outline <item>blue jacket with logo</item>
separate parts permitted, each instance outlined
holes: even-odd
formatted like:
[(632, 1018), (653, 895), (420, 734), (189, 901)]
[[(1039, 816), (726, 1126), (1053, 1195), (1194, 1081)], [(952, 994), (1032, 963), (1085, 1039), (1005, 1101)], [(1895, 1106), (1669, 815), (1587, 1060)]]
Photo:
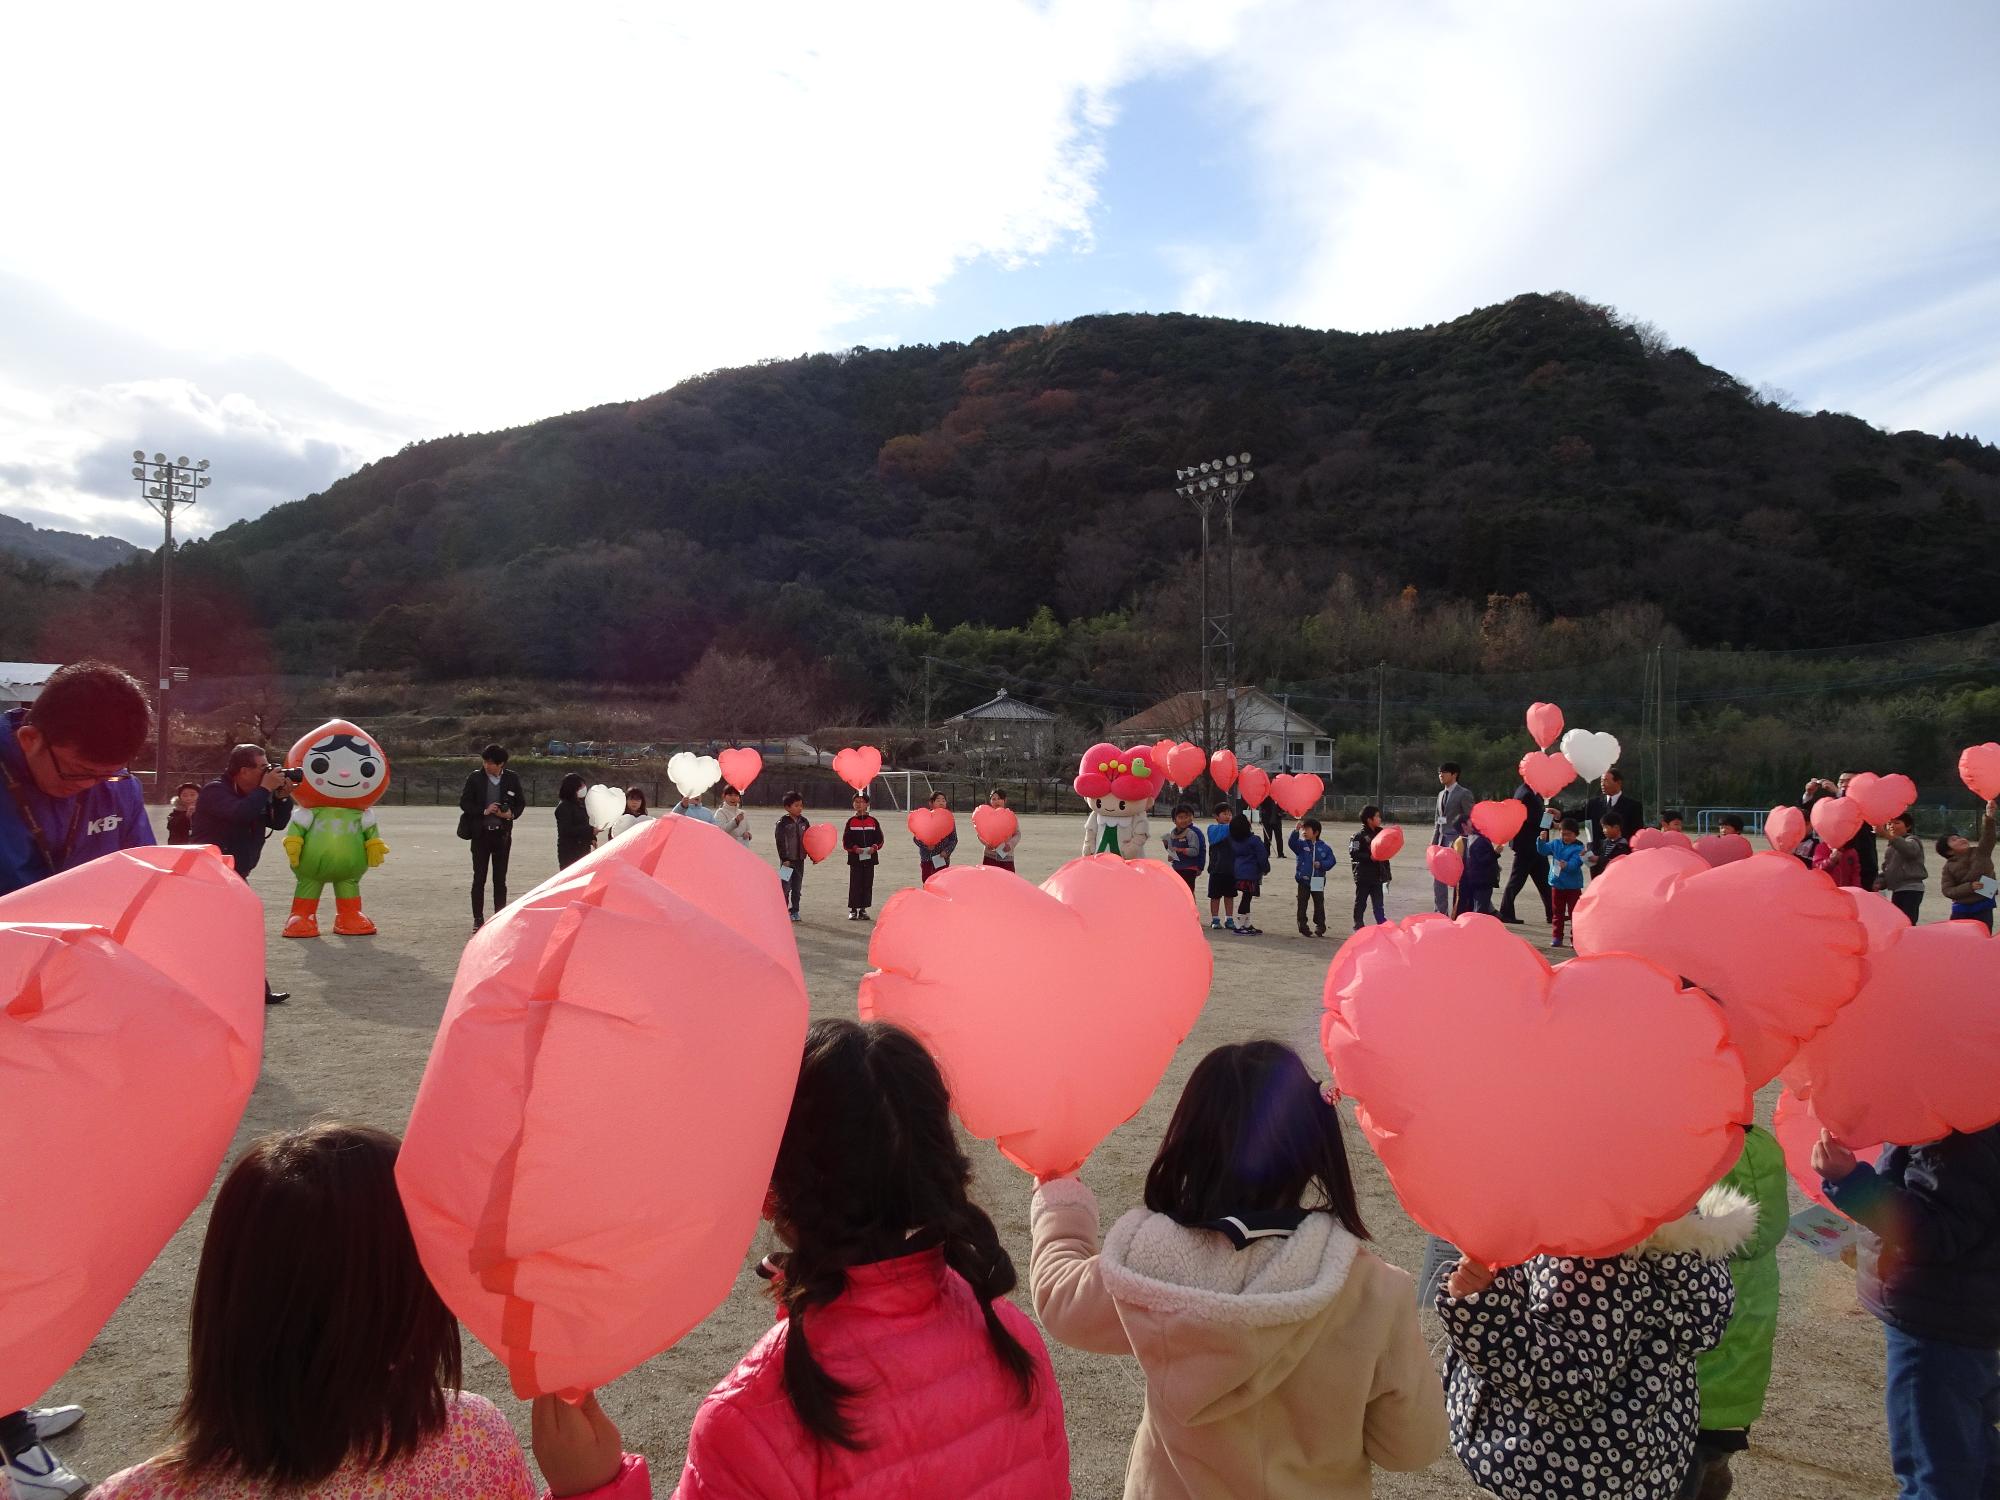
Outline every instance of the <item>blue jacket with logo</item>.
[(1288, 838), (1288, 846), (1296, 857), (1295, 880), (1308, 883), (1314, 875), (1323, 876), (1335, 867), (1337, 860), (1333, 847), (1323, 839), (1306, 840), (1296, 831)]
[[(50, 798), (35, 784), (15, 735), (28, 712), (19, 708), (0, 715), (0, 760), (12, 789), (0, 785), (0, 895), (112, 851), (156, 844), (139, 782), (127, 772), (98, 783), (69, 798)], [(40, 829), (49, 854), (46, 859), (22, 816), (23, 804)]]

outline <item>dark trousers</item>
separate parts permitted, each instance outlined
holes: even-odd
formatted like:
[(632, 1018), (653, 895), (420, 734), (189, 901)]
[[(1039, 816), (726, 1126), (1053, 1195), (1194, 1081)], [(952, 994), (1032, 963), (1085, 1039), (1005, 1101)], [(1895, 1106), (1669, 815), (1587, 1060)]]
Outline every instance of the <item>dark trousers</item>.
[(25, 1410), (18, 1410), (0, 1416), (0, 1453), (10, 1456), (20, 1454), (35, 1446), (37, 1442), (33, 1427)]
[(1548, 875), (1548, 860), (1538, 853), (1526, 854), (1515, 852), (1508, 879), (1501, 896), (1498, 915), (1504, 920), (1517, 917), (1516, 899), (1525, 884), (1532, 882), (1540, 895), (1546, 920), (1552, 920), (1553, 914)]
[(1197, 879), (1199, 872), (1195, 870), (1175, 868), (1175, 872), (1186, 884), (1192, 897), (1198, 898), (1196, 891)]
[(1917, 925), (1924, 894), (1922, 888), (1891, 892), (1891, 901), (1907, 918), (1912, 925)]
[(1366, 908), (1371, 901), (1377, 926), (1386, 923), (1383, 888), (1379, 886), (1371, 887), (1357, 886), (1353, 905), (1353, 925), (1358, 930), (1363, 926)]
[(496, 914), (507, 905), (507, 873), (511, 850), (511, 838), (490, 841), (476, 837), (472, 842), (473, 880), (471, 890), (471, 907), (475, 921), (483, 921), (485, 912), (485, 889), (490, 867), (492, 883), (494, 910)]
[(1282, 830), (1280, 826), (1261, 825), (1261, 834), (1267, 853), (1276, 854), (1279, 849), (1279, 842)]
[(1298, 880), (1297, 884), (1297, 924), (1301, 932), (1307, 931), (1307, 911), (1309, 897), (1313, 908), (1314, 926), (1319, 934), (1324, 935), (1326, 930), (1325, 903), (1325, 889), (1312, 890), (1308, 880)]
[(789, 878), (785, 881), (787, 906), (790, 913), (795, 914), (799, 913), (804, 870), (804, 861), (796, 863), (787, 862), (784, 867), (789, 873)]
[(1260, 894), (1260, 882), (1256, 880), (1244, 881), (1240, 879), (1237, 883), (1237, 915), (1247, 925), (1253, 898)]
[(1492, 903), (1493, 886), (1489, 885), (1476, 885), (1461, 883), (1459, 909), (1461, 914), (1469, 912), (1481, 913), (1490, 915), (1494, 914)]
[(1915, 1336), (1887, 1325), (1886, 1405), (1891, 1462), (1902, 1500), (2000, 1500), (2000, 1352)]
[(849, 882), (848, 905), (850, 909), (865, 910), (872, 905), (872, 894), (877, 864), (871, 860), (851, 863), (849, 867)]

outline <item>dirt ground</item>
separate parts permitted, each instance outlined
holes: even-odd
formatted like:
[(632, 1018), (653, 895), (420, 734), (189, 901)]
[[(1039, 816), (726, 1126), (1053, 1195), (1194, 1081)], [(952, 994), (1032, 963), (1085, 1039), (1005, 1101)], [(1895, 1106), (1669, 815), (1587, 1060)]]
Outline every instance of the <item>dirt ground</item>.
[[(269, 1016), (263, 1073), (237, 1141), (328, 1116), (402, 1129), (469, 928), (467, 847), (453, 837), (454, 809), (396, 808), (383, 822), (394, 854), (366, 883), (367, 907), (383, 929), (374, 940), (279, 941), (290, 884), (275, 845), (252, 880), (266, 903), (270, 977), (293, 998)], [(1775, 1381), (1750, 1453), (1737, 1463), (1737, 1495), (1748, 1500), (1822, 1500), (1891, 1494), (1881, 1400), (1883, 1341), (1877, 1323), (1857, 1306), (1848, 1269), (1789, 1243), (1780, 1253), (1785, 1282)], [(1344, 860), (1348, 829), (1328, 830), (1344, 862), (1328, 886), (1336, 929), (1329, 941), (1302, 940), (1292, 931), (1290, 874), (1275, 882), (1261, 939), (1214, 934), (1216, 983), (1204, 1014), (1148, 1106), (1097, 1150), (1085, 1172), (1112, 1218), (1138, 1201), (1144, 1171), (1192, 1065), (1214, 1045), (1265, 1035), (1290, 1043), (1324, 1076), (1316, 1039), (1321, 984), (1352, 895)], [(83, 1358), (46, 1399), (85, 1403), (89, 1420), (55, 1446), (77, 1470), (98, 1478), (156, 1452), (183, 1385), (187, 1312), (207, 1205), (175, 1237)], [(658, 1494), (671, 1493), (696, 1403), (768, 1325), (770, 1312), (750, 1269), (763, 1247), (753, 1251), (729, 1300), (677, 1346), (605, 1390), (603, 1399), (632, 1449), (650, 1458)], [(1127, 1447), (1142, 1405), (1142, 1381), (1133, 1361), (1079, 1354), (1051, 1344), (1068, 1414), (1076, 1495), (1086, 1500), (1119, 1495)], [(809, 870), (798, 940), (816, 1015), (852, 1014), (871, 928), (844, 921), (844, 870), (832, 862)], [(1378, 1253), (1414, 1274), (1422, 1259), (1423, 1237), (1402, 1213), (1379, 1165), (1355, 1129), (1349, 1147)], [(980, 1200), (994, 1216), (1025, 1278), (1030, 1183), (986, 1143), (972, 1142)], [(1080, 818), (1025, 818), (1020, 871), (1038, 881), (1079, 850)], [(512, 886), (520, 894), (554, 870), (554, 831), (547, 809), (534, 809), (516, 841)], [(1420, 1475), (1379, 1475), (1377, 1494), (1394, 1497), (1477, 1495), (1449, 1453)], [(1430, 892), (1418, 846), (1400, 854), (1389, 900), (1392, 918), (1429, 908)], [(466, 1383), (509, 1409), (525, 1438), (527, 1407), (511, 1401), (500, 1366), (468, 1339)], [(915, 851), (893, 834), (877, 897), (916, 881)], [(758, 850), (770, 858), (772, 813), (758, 810)], [(1520, 932), (1545, 946), (1548, 930), (1536, 920)], [(49, 1187), (60, 1195), (61, 1169), (52, 1166)], [(1759, 1109), (1767, 1122), (1774, 1094), (1766, 1092)]]

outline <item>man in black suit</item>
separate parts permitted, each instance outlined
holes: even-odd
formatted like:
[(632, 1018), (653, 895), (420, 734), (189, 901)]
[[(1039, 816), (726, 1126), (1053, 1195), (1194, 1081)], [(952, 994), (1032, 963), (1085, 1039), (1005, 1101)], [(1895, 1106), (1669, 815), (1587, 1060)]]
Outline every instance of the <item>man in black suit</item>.
[(1521, 925), (1522, 921), (1516, 913), (1516, 900), (1524, 885), (1532, 880), (1544, 905), (1545, 920), (1552, 920), (1553, 915), (1548, 874), (1548, 859), (1537, 850), (1537, 844), (1544, 832), (1542, 821), (1545, 805), (1544, 799), (1524, 783), (1518, 785), (1513, 797), (1524, 805), (1526, 813), (1522, 826), (1511, 841), (1512, 863), (1498, 912), (1499, 920), (1510, 925)]
[(511, 835), (515, 820), (525, 811), (525, 797), (518, 774), (506, 768), (509, 752), (498, 744), (489, 744), (482, 752), (482, 768), (471, 773), (461, 794), (458, 835), (471, 843), (473, 868), (471, 899), (475, 933), (484, 924), (486, 875), (491, 868), (495, 914), (507, 904), (506, 878), (511, 849)]
[(1617, 811), (1623, 836), (1628, 840), (1645, 826), (1642, 805), (1636, 798), (1625, 791), (1622, 769), (1615, 766), (1606, 771), (1601, 779), (1601, 795), (1590, 798), (1585, 811), (1591, 826), (1590, 850), (1593, 857), (1602, 855), (1604, 843), (1602, 820), (1606, 812)]

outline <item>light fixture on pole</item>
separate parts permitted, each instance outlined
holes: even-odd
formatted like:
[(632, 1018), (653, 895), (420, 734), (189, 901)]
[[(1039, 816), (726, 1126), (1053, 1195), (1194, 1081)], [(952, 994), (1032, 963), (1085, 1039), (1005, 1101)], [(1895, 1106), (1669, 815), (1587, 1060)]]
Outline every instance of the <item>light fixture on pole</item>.
[[(1225, 692), (1224, 747), (1236, 752), (1236, 675), (1233, 634), (1233, 512), (1238, 499), (1255, 476), (1248, 451), (1176, 469), (1177, 493), (1195, 505), (1201, 521), (1201, 606), (1202, 616), (1200, 661), (1204, 749), (1212, 754), (1217, 747), (1213, 734), (1212, 695), (1219, 685)], [(1211, 610), (1209, 584), (1210, 514), (1218, 500), (1222, 505), (1225, 576), (1223, 608), (1219, 614)]]
[(174, 552), (173, 518), (176, 510), (194, 504), (200, 490), (210, 485), (209, 461), (204, 458), (192, 463), (183, 455), (170, 462), (163, 453), (155, 453), (149, 460), (143, 450), (133, 451), (132, 478), (141, 485), (143, 499), (164, 521), (164, 540), (161, 552), (161, 615), (158, 664), (157, 737), (155, 769), (155, 795), (163, 797), (168, 787), (170, 734), (169, 691), (178, 674), (171, 666), (172, 563)]

